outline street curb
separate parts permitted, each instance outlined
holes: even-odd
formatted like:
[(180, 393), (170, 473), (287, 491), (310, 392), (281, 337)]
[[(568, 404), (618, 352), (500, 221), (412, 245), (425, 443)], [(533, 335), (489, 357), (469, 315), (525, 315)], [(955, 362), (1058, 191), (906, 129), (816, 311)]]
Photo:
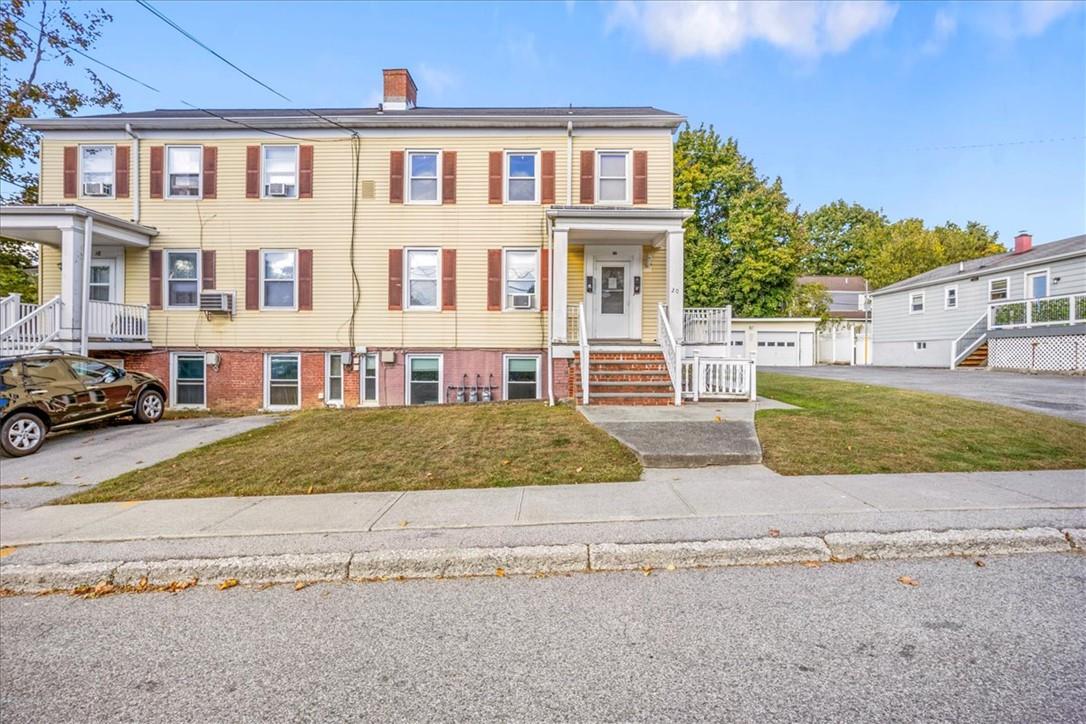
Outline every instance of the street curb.
[(830, 551), (821, 539), (814, 537), (798, 537), (690, 542), (634, 544), (597, 544), (590, 546), (591, 566), (593, 570), (631, 570), (649, 568), (682, 568), (748, 565), (767, 565), (830, 560)]
[(121, 562), (117, 561), (28, 565), (0, 563), (0, 590), (23, 593), (80, 589), (104, 583), (127, 589), (185, 583), (192, 585), (216, 585), (231, 579), (244, 584), (525, 575), (728, 566), (746, 566), (835, 561), (1082, 551), (1086, 545), (1086, 529), (1033, 528), (1010, 530), (971, 530), (831, 533), (821, 536), (624, 544), (608, 543), (496, 547), (382, 550), (353, 553), (297, 554)]
[(826, 534), (824, 539), (835, 559), (844, 561), (862, 559), (870, 560), (954, 556), (979, 556), (1020, 553), (1057, 552), (1070, 550), (1070, 546), (1066, 537), (1056, 528), (1031, 528), (1016, 530), (954, 530), (937, 532), (928, 530), (888, 533), (856, 532)]

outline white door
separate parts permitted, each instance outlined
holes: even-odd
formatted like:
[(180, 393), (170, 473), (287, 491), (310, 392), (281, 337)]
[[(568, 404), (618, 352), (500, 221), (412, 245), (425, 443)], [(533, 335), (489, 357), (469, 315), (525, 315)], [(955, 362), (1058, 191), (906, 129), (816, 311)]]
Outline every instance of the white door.
[(759, 366), (798, 366), (800, 362), (798, 342), (798, 336), (796, 332), (774, 332), (758, 331), (756, 336), (757, 342), (757, 354), (756, 361)]
[(601, 261), (596, 264), (595, 277), (598, 287), (595, 291), (594, 320), (594, 328), (591, 334), (592, 338), (609, 339), (631, 339), (630, 327), (631, 287), (630, 262)]
[(117, 266), (116, 259), (110, 258), (91, 259), (89, 273), (89, 300), (94, 301), (114, 302), (119, 301), (117, 291)]
[(801, 332), (799, 335), (799, 364), (802, 366), (814, 366), (814, 333), (810, 332)]

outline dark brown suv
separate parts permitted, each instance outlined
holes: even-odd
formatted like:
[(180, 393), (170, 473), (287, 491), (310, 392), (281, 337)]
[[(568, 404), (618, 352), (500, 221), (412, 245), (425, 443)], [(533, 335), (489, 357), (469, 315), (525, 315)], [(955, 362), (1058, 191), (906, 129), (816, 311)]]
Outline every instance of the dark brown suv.
[(48, 432), (123, 416), (130, 416), (142, 423), (157, 422), (162, 416), (165, 404), (165, 387), (157, 377), (143, 373), (126, 371), (92, 358), (60, 354), (37, 354), (0, 360), (0, 448), (5, 454), (16, 457), (32, 454), (40, 448)]

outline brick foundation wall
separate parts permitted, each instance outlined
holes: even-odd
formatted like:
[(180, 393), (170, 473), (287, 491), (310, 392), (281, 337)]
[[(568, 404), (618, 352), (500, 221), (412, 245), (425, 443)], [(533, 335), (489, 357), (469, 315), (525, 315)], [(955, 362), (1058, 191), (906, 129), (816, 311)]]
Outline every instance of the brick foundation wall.
[[(301, 359), (301, 407), (305, 409), (324, 406), (326, 352), (343, 352), (342, 348), (331, 350), (290, 350), (277, 348), (218, 350), (219, 365), (206, 367), (206, 403), (209, 410), (224, 412), (255, 412), (264, 406), (264, 362), (266, 353), (298, 352)], [(369, 350), (378, 355), (378, 401), (381, 406), (405, 404), (406, 355), (441, 354), (443, 359), (443, 400), (449, 386), (462, 384), (466, 373), (469, 385), (493, 385), (493, 399), (502, 400), (504, 354), (538, 355), (540, 359), (541, 397), (547, 398), (547, 350), (410, 349), (394, 348), (395, 360), (390, 365), (380, 361), (381, 350)], [(94, 356), (120, 361), (126, 369), (154, 374), (171, 389), (170, 351), (155, 350), (148, 352), (97, 352)], [(357, 364), (344, 369), (344, 407), (355, 407), (360, 405), (361, 365)], [(567, 360), (555, 360), (559, 394), (566, 389), (568, 370)], [(193, 350), (173, 350), (182, 353)]]

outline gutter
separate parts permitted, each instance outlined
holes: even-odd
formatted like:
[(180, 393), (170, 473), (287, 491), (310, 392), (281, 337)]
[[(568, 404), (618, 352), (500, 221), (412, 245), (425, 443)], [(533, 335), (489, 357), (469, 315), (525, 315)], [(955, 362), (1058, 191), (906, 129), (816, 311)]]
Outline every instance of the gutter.
[(943, 278), (929, 280), (901, 286), (890, 286), (869, 292), (869, 296), (874, 297), (915, 289), (919, 289), (972, 278), (998, 274), (1019, 269), (1025, 267), (1044, 264), (1079, 257), (1086, 257), (1086, 250), (1075, 250), (1065, 253), (1028, 260), (1013, 264), (974, 270)]
[(135, 223), (139, 223), (141, 210), (140, 201), (140, 136), (133, 131), (130, 123), (125, 123), (125, 131), (133, 140), (133, 152), (131, 155), (130, 163), (133, 167), (130, 171), (131, 194), (133, 199), (132, 220)]

